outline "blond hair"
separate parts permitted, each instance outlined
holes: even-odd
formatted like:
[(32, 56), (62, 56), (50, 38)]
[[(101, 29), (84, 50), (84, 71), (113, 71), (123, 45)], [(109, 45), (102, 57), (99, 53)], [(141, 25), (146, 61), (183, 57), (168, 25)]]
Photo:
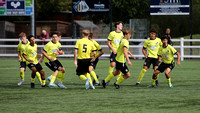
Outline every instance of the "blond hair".
[(22, 32), (19, 34), (19, 38), (26, 37), (26, 33)]

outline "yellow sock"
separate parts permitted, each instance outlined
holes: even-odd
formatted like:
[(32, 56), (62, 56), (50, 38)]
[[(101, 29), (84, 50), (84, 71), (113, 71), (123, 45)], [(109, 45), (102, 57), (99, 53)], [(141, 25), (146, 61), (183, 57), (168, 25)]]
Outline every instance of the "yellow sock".
[(171, 79), (169, 79), (171, 78), (167, 79), (169, 85), (171, 83)]
[(24, 78), (24, 71), (20, 71), (20, 76), (23, 81)]
[(51, 79), (50, 83), (54, 83), (54, 82), (56, 78), (56, 76), (51, 75), (52, 78)]
[(120, 84), (125, 80), (123, 76), (122, 76), (117, 80), (116, 84), (120, 85), (118, 84)]
[(36, 76), (41, 84), (42, 81), (41, 76), (39, 72), (36, 72)]
[(65, 73), (62, 73), (61, 83), (63, 83), (64, 77), (65, 77)]
[(95, 82), (98, 82), (99, 81), (97, 77), (95, 72), (93, 70), (92, 72), (91, 70), (90, 75), (94, 78)]
[(58, 71), (57, 77), (57, 81), (61, 81), (62, 77), (62, 71)]
[(45, 85), (46, 84), (46, 80), (42, 80), (42, 85)]
[(139, 75), (139, 77), (137, 82), (141, 82), (142, 79), (147, 70), (143, 69), (142, 69)]
[(84, 81), (86, 80), (86, 76), (84, 75), (80, 75), (79, 78)]
[(32, 78), (31, 76), (31, 82), (34, 83), (35, 82), (35, 78)]
[(109, 67), (108, 74), (111, 74), (113, 72), (114, 68), (115, 67)]
[(110, 80), (114, 77), (113, 73), (111, 73), (106, 77), (105, 82), (111, 81)]
[(156, 79), (152, 79), (152, 85), (156, 85), (155, 84)]
[(92, 81), (91, 77), (89, 73), (88, 72), (85, 76), (91, 80), (89, 82), (91, 85)]
[(121, 76), (121, 71), (120, 74), (117, 75), (117, 79), (118, 81)]

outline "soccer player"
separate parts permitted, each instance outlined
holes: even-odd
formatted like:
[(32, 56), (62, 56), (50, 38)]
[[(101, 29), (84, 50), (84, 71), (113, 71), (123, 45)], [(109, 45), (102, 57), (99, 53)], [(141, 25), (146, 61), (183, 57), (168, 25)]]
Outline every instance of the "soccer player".
[[(23, 53), (23, 57), (26, 59), (28, 66), (32, 72), (31, 77), (31, 88), (34, 88), (35, 87), (34, 80), (35, 82), (35, 77), (37, 70), (40, 73), (42, 81), (42, 85), (40, 86), (44, 87), (46, 86), (45, 81), (46, 83), (45, 77), (45, 73), (41, 65), (40, 64), (39, 62), (40, 62), (42, 61), (42, 58), (41, 56), (42, 55), (37, 54), (37, 44), (35, 44), (35, 37), (32, 35), (30, 35), (29, 34), (28, 39), (30, 43), (25, 49)], [(38, 62), (37, 56), (40, 56), (41, 57)]]
[[(62, 81), (62, 75), (63, 77), (65, 73), (65, 69), (60, 62), (56, 57), (58, 55), (63, 55), (64, 53), (61, 48), (61, 45), (59, 41), (58, 43), (58, 33), (54, 32), (56, 33), (52, 33), (52, 41), (48, 42), (44, 47), (43, 49), (44, 61), (46, 66), (54, 72), (51, 76), (48, 77), (48, 79), (50, 82), (48, 86), (51, 87), (57, 87), (57, 86), (58, 85), (58, 87), (62, 88), (67, 88), (62, 84), (61, 79)], [(55, 83), (54, 85), (55, 80), (57, 75), (58, 75), (57, 81), (58, 80), (57, 85)], [(61, 73), (57, 73), (60, 71), (62, 71)]]
[[(95, 69), (97, 64), (99, 60), (99, 57), (103, 55), (104, 53), (104, 52), (99, 44), (94, 40), (93, 39), (93, 33), (90, 33), (89, 38), (90, 42), (91, 40), (92, 42), (97, 49), (96, 54), (97, 55), (93, 56), (91, 62), (94, 64), (91, 66), (89, 66), (89, 71), (90, 71), (92, 76), (94, 79), (93, 84), (97, 86), (101, 85), (100, 84), (98, 78), (98, 77), (93, 71), (93, 69)], [(97, 52), (100, 51), (100, 53)]]
[(78, 75), (81, 80), (85, 81), (85, 87), (87, 90), (90, 86), (92, 89), (96, 89), (95, 88), (92, 83), (92, 81), (90, 75), (92, 75), (92, 72), (96, 73), (95, 72), (90, 70), (89, 72), (89, 66), (93, 64), (92, 62), (91, 64), (91, 57), (93, 57), (96, 53), (96, 48), (92, 42), (88, 39), (88, 37), (90, 33), (90, 31), (86, 29), (85, 28), (82, 32), (82, 34), (83, 38), (78, 40), (77, 41), (75, 46), (74, 55), (74, 63), (77, 68), (76, 70), (76, 74)]
[[(107, 44), (111, 51), (110, 58), (110, 66), (108, 72), (110, 75), (113, 71), (116, 63), (114, 62), (116, 61), (115, 58), (117, 54), (117, 52), (119, 45), (120, 41), (123, 37), (122, 28), (123, 30), (123, 22), (116, 22), (115, 25), (116, 30), (111, 32), (110, 33), (108, 37), (108, 39)], [(119, 74), (117, 78), (119, 78), (121, 74)]]
[[(26, 69), (26, 61), (22, 55), (24, 50), (25, 50), (26, 46), (30, 44), (29, 40), (28, 42), (27, 39), (26, 34), (23, 32), (22, 31), (19, 35), (21, 41), (18, 45), (18, 60), (20, 63), (20, 75), (21, 81), (16, 85), (21, 86), (24, 81), (24, 73)], [(41, 77), (39, 73), (37, 72), (36, 71), (36, 75), (40, 83), (42, 83)]]
[(155, 82), (157, 78), (157, 76), (161, 71), (161, 73), (165, 71), (165, 73), (168, 83), (169, 88), (172, 88), (173, 86), (171, 82), (170, 76), (169, 74), (175, 66), (174, 55), (175, 54), (176, 54), (178, 59), (177, 64), (179, 67), (180, 65), (180, 55), (176, 50), (175, 48), (168, 44), (168, 38), (167, 36), (163, 36), (162, 39), (162, 43), (163, 43), (162, 47), (159, 48), (158, 53), (159, 57), (159, 61), (161, 61), (162, 58), (163, 61), (155, 71), (154, 71), (152, 79), (152, 84), (148, 86), (150, 87), (154, 87), (155, 86)]
[[(149, 38), (144, 42), (142, 51), (145, 57), (145, 60), (143, 68), (140, 73), (139, 76), (138, 80), (137, 81), (136, 86), (139, 86), (144, 75), (149, 68), (152, 63), (153, 65), (154, 72), (158, 67), (158, 63), (159, 65), (158, 59), (158, 55), (157, 55), (159, 47), (163, 44), (162, 43), (160, 39), (156, 37), (156, 31), (155, 29), (151, 29), (150, 32), (150, 38)], [(157, 79), (156, 81), (156, 85), (159, 85), (159, 83)], [(148, 50), (148, 54), (146, 53), (146, 49)]]
[(109, 81), (115, 76), (121, 73), (121, 71), (124, 75), (119, 78), (114, 84), (114, 87), (115, 85), (116, 89), (119, 89), (120, 88), (119, 84), (123, 82), (126, 79), (130, 77), (130, 73), (128, 67), (126, 65), (126, 61), (129, 63), (127, 64), (131, 66), (132, 64), (129, 59), (128, 54), (130, 54), (135, 60), (135, 57), (128, 51), (129, 47), (129, 43), (128, 40), (130, 39), (132, 32), (133, 31), (126, 29), (128, 30), (123, 30), (123, 33), (124, 37), (121, 41), (117, 52), (116, 61), (116, 71), (113, 72), (108, 75), (105, 80), (103, 80), (102, 84), (104, 88), (106, 87), (106, 83)]

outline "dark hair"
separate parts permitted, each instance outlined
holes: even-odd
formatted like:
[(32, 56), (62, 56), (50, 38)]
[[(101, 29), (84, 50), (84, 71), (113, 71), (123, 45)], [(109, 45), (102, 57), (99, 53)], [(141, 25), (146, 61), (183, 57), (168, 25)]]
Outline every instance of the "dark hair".
[(58, 31), (57, 35), (60, 36), (62, 36), (62, 33)]
[(125, 24), (121, 21), (119, 21), (115, 23), (114, 26), (116, 29), (118, 24), (119, 25), (121, 22), (123, 26)]
[(30, 41), (30, 38), (33, 37), (34, 37), (34, 35), (30, 35), (26, 38)]
[(58, 35), (58, 33), (59, 32), (55, 31), (51, 33), (51, 36), (56, 35)]
[(153, 27), (150, 31), (150, 33), (153, 32), (157, 34), (157, 32)]
[(163, 35), (161, 38), (161, 40), (167, 39), (168, 41), (168, 39), (167, 35)]
[(88, 37), (90, 37), (92, 40), (93, 37), (93, 33), (90, 33)]

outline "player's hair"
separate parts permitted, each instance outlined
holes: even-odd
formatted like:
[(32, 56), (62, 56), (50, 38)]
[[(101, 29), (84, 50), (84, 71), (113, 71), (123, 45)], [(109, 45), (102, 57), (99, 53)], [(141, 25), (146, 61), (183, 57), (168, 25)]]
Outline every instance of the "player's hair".
[(30, 35), (27, 37), (30, 42), (30, 38), (33, 37), (34, 37), (34, 35)]
[(26, 37), (26, 33), (22, 32), (19, 34), (19, 38)]
[(161, 38), (161, 40), (167, 39), (168, 41), (168, 39), (167, 35), (163, 35)]
[(152, 32), (157, 34), (157, 33), (156, 29), (152, 28), (150, 31), (150, 34)]
[(123, 33), (123, 35), (132, 34), (133, 31), (128, 29), (126, 29), (122, 31)]
[(51, 33), (51, 36), (56, 35), (58, 36), (58, 31), (55, 31)]
[(62, 36), (62, 34), (59, 30), (57, 34), (58, 36)]
[(93, 33), (90, 33), (88, 37), (92, 39), (93, 37)]
[(82, 33), (84, 36), (89, 36), (90, 32), (90, 30), (88, 29), (84, 29), (83, 28)]
[(118, 24), (119, 26), (120, 22), (123, 26), (125, 24), (121, 21), (119, 21), (115, 23), (114, 26), (116, 29), (117, 27)]

